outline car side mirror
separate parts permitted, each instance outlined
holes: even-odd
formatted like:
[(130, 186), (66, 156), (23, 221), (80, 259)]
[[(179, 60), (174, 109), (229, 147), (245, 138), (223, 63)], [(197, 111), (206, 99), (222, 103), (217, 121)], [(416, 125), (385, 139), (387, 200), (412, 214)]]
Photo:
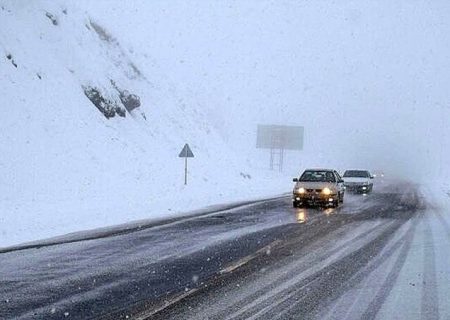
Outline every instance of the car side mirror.
[(339, 183), (344, 183), (344, 180), (341, 179), (340, 181), (339, 179)]
[(370, 179), (374, 179), (374, 176), (370, 176)]
[(299, 181), (298, 178), (293, 178), (293, 182), (298, 182)]

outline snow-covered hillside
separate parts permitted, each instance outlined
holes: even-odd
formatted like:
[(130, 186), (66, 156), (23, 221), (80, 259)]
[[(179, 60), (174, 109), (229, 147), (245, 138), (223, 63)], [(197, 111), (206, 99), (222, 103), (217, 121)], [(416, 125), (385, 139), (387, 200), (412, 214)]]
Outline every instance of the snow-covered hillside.
[[(0, 5), (0, 90), (2, 112), (0, 142), (0, 247), (74, 231), (126, 222), (137, 219), (157, 217), (211, 204), (281, 192), (288, 186), (278, 174), (267, 171), (256, 175), (246, 159), (235, 152), (216, 130), (220, 116), (205, 112), (205, 108), (191, 95), (171, 83), (150, 56), (124, 46), (96, 17), (78, 7), (75, 2), (53, 1), (3, 1)], [(189, 161), (189, 186), (183, 186), (184, 161), (178, 158), (178, 153), (187, 141), (192, 148), (196, 158)], [(126, 104), (131, 100), (131, 107)]]

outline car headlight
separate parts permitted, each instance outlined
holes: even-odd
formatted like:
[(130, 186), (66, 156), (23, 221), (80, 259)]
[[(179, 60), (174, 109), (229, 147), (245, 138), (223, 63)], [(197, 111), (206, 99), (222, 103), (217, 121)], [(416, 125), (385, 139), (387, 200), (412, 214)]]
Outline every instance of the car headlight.
[(324, 195), (330, 195), (332, 193), (330, 188), (327, 187), (323, 189), (322, 192)]
[(299, 194), (303, 194), (307, 191), (302, 187), (295, 190), (295, 192)]

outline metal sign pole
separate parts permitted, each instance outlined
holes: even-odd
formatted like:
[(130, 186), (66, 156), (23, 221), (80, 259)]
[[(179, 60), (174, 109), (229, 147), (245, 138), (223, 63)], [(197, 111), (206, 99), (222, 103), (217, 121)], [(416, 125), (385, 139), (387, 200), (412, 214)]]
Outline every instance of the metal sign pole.
[(187, 171), (188, 173), (187, 168), (187, 159), (189, 158), (185, 157), (185, 183), (183, 184), (187, 185)]
[(284, 148), (280, 148), (280, 157), (279, 162), (280, 160), (279, 168), (279, 172), (282, 172), (283, 170), (284, 153)]
[(274, 162), (273, 160), (274, 156), (274, 152), (272, 147), (270, 150), (270, 170), (273, 170), (274, 166)]
[(179, 155), (180, 158), (184, 158), (185, 160), (184, 180), (184, 184), (187, 185), (187, 179), (188, 171), (187, 162), (187, 158), (193, 158), (194, 156), (194, 155), (190, 148), (188, 144), (186, 143)]

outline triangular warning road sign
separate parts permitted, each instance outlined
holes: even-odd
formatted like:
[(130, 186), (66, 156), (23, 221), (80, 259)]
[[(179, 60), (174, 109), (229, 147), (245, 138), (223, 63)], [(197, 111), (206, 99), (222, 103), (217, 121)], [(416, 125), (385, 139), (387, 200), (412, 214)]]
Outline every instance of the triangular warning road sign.
[(194, 155), (190, 148), (188, 144), (186, 143), (179, 155), (179, 157), (184, 158), (190, 157), (194, 157)]

